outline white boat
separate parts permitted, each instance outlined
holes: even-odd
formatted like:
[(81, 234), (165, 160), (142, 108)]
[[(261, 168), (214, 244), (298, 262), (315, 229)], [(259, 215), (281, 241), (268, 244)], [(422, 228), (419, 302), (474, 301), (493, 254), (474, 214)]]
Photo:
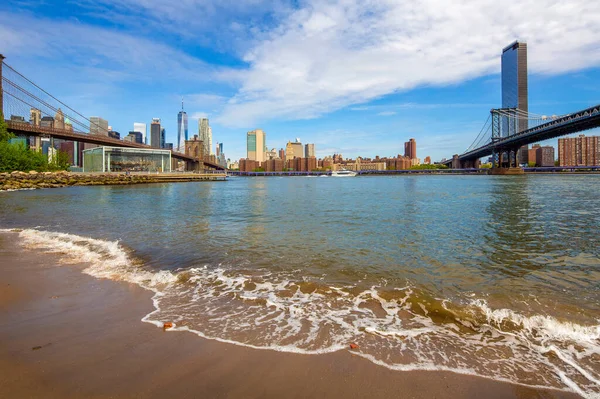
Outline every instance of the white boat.
[(343, 169), (342, 170), (336, 171), (332, 171), (331, 176), (334, 177), (353, 177), (357, 175), (357, 173), (356, 172)]

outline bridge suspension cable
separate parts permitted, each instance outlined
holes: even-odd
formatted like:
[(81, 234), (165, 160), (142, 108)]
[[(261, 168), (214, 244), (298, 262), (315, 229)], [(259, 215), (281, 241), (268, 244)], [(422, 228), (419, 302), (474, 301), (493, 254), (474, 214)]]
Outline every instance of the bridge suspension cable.
[(482, 140), (486, 138), (488, 133), (492, 134), (491, 133), (491, 115), (490, 115), (484, 124), (478, 135), (469, 147), (464, 151), (465, 153), (470, 151), (478, 147), (482, 141)]
[[(105, 130), (80, 113), (61, 101), (3, 61), (3, 92), (7, 94), (15, 100), (4, 103), (4, 107), (8, 112), (4, 112), (7, 118), (10, 114), (18, 117), (29, 118), (31, 110), (41, 111), (42, 116), (55, 117), (59, 109), (63, 114), (65, 121), (67, 120), (74, 126), (78, 126), (79, 130), (88, 133), (91, 127), (96, 127), (98, 131)], [(31, 109), (25, 109), (23, 105), (28, 105)]]

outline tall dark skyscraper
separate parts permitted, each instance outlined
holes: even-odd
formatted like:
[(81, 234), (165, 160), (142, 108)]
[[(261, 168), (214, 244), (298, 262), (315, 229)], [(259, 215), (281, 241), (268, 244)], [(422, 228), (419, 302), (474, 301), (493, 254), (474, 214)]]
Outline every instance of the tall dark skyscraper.
[(150, 136), (150, 145), (155, 148), (160, 148), (161, 142), (161, 122), (159, 118), (153, 118), (151, 125)]
[(182, 110), (178, 114), (177, 122), (178, 124), (177, 141), (176, 148), (177, 146), (177, 151), (181, 153), (185, 153), (185, 141), (188, 140), (188, 120), (186, 112), (183, 109), (183, 98), (182, 101)]
[(417, 149), (416, 142), (414, 138), (411, 138), (409, 141), (404, 143), (405, 148), (405, 152), (404, 156), (410, 159), (416, 159), (417, 157)]
[[(501, 61), (502, 69), (502, 108), (517, 108), (522, 111), (528, 112), (528, 88), (527, 65), (527, 43), (516, 41), (503, 49)], [(503, 131), (504, 135), (512, 135), (528, 128), (528, 122), (526, 118), (513, 119), (505, 118), (503, 125)]]
[(161, 128), (160, 144), (160, 148), (165, 148), (166, 138), (166, 132), (165, 128)]

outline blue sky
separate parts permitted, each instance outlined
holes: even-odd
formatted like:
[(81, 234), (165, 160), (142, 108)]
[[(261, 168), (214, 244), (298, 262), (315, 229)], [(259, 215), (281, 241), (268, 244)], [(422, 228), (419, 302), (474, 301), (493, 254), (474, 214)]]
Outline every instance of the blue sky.
[(122, 0), (118, 2), (103, 0), (7, 0), (0, 5), (0, 52), (7, 56), (6, 62), (82, 114), (104, 117), (115, 130), (126, 134), (136, 121), (149, 123), (153, 117), (161, 117), (169, 142), (176, 142), (176, 119), (182, 96), (190, 119), (190, 134), (197, 132), (197, 117), (207, 115), (213, 128), (213, 143), (223, 142), (227, 158), (245, 158), (246, 131), (261, 127), (267, 134), (267, 147), (279, 149), (298, 136), (303, 143), (314, 143), (319, 157), (341, 152), (346, 157), (402, 154), (404, 141), (412, 137), (417, 140), (419, 157), (437, 160), (465, 150), (476, 137), (492, 109), (500, 106), (500, 49), (517, 39), (529, 42), (529, 109), (537, 114), (565, 114), (600, 103), (600, 2), (581, 1), (524, 0), (509, 8), (495, 0), (376, 0), (236, 0)]

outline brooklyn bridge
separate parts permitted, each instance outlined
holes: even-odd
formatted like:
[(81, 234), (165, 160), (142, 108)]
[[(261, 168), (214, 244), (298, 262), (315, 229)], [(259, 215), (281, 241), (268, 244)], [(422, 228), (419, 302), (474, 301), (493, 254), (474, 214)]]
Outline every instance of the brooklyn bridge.
[[(66, 104), (48, 92), (6, 63), (4, 55), (0, 55), (0, 86), (2, 95), (0, 97), (0, 108), (3, 112), (8, 130), (17, 136), (32, 138), (36, 140), (45, 139), (57, 139), (86, 144), (115, 147), (149, 149), (159, 149), (145, 144), (109, 137), (108, 132), (104, 131), (86, 116)], [(189, 148), (185, 148), (185, 152), (171, 151), (171, 159), (174, 164), (183, 162), (185, 169), (189, 171), (200, 170), (224, 170), (225, 168), (210, 157), (197, 153), (197, 145)], [(40, 123), (41, 119), (45, 117), (53, 118), (59, 113), (66, 123), (54, 124), (50, 126)], [(35, 114), (34, 120), (30, 119), (32, 114)]]

